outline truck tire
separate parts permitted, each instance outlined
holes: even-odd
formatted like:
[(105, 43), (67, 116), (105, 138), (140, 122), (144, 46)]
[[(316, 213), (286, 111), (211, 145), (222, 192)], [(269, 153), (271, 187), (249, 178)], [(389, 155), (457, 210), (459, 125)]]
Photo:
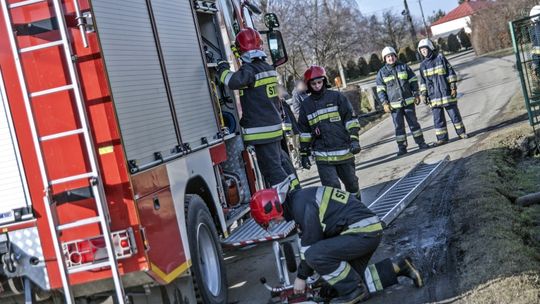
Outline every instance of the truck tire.
[(286, 263), (287, 270), (291, 273), (293, 273), (297, 271), (297, 265), (296, 258), (293, 246), (290, 242), (283, 242), (282, 245), (283, 253)]
[(192, 263), (192, 276), (198, 303), (213, 304), (227, 303), (227, 281), (222, 252), (214, 222), (206, 205), (200, 196), (196, 195), (186, 195), (186, 201), (185, 206), (187, 214), (187, 231)]

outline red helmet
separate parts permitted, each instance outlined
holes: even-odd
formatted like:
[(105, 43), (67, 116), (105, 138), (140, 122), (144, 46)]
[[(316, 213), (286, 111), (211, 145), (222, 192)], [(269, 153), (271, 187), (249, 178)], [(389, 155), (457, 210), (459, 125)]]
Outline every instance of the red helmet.
[(262, 50), (262, 40), (260, 34), (255, 30), (251, 28), (245, 28), (238, 33), (236, 37), (236, 45), (239, 49), (240, 53), (242, 53), (253, 50)]
[(323, 67), (315, 65), (314, 65), (312, 66), (311, 66), (305, 71), (304, 76), (304, 80), (305, 84), (309, 87), (309, 81), (313, 80), (314, 79), (323, 77), (327, 81), (326, 71)]
[(273, 189), (265, 189), (257, 191), (252, 197), (250, 203), (251, 215), (256, 222), (261, 226), (266, 229), (269, 225), (272, 220), (282, 216), (283, 211), (278, 194), (276, 189), (272, 188)]

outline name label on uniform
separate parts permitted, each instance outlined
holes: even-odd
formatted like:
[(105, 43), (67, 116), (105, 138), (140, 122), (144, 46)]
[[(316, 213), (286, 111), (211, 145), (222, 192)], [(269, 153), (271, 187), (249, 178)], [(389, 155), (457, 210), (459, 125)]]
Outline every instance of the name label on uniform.
[(337, 117), (332, 117), (330, 118), (330, 122), (337, 122), (341, 121), (341, 117), (339, 116), (335, 116)]
[(343, 204), (346, 204), (348, 200), (349, 194), (349, 193), (339, 189), (334, 189), (331, 198), (333, 200), (339, 202)]
[(270, 98), (277, 97), (278, 95), (277, 84), (270, 84), (266, 86), (266, 92), (268, 97)]

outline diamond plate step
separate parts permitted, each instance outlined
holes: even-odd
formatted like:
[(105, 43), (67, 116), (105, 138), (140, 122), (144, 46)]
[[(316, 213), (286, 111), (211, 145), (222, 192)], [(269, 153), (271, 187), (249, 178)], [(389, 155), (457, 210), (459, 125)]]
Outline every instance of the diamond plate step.
[(295, 224), (293, 221), (289, 222), (283, 222), (279, 224), (271, 226), (268, 231), (261, 228), (251, 217), (250, 219), (245, 221), (242, 225), (235, 229), (229, 237), (221, 240), (222, 246), (233, 247), (240, 247), (256, 243), (258, 243), (285, 238), (295, 229)]

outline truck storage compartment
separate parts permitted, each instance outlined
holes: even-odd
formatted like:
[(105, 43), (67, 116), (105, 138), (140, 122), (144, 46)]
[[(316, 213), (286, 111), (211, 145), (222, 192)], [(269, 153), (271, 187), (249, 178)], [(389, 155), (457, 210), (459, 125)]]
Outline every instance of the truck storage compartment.
[(210, 143), (216, 136), (219, 130), (217, 123), (205, 66), (202, 56), (198, 35), (195, 25), (190, 1), (153, 0), (151, 1), (161, 47), (171, 89), (174, 106), (178, 120), (182, 142), (189, 144), (192, 149), (202, 145), (201, 139), (205, 138)]
[(177, 146), (195, 149), (216, 139), (219, 130), (202, 52), (191, 6), (189, 1), (141, 0), (114, 1), (94, 0), (92, 4), (97, 28), (128, 161), (137, 161), (137, 165), (144, 165), (179, 152)]
[(0, 224), (8, 223), (31, 216), (29, 209), (30, 204), (23, 167), (20, 159), (19, 150), (11, 118), (3, 78), (0, 70), (0, 168), (0, 196), (2, 199), (0, 202)]

